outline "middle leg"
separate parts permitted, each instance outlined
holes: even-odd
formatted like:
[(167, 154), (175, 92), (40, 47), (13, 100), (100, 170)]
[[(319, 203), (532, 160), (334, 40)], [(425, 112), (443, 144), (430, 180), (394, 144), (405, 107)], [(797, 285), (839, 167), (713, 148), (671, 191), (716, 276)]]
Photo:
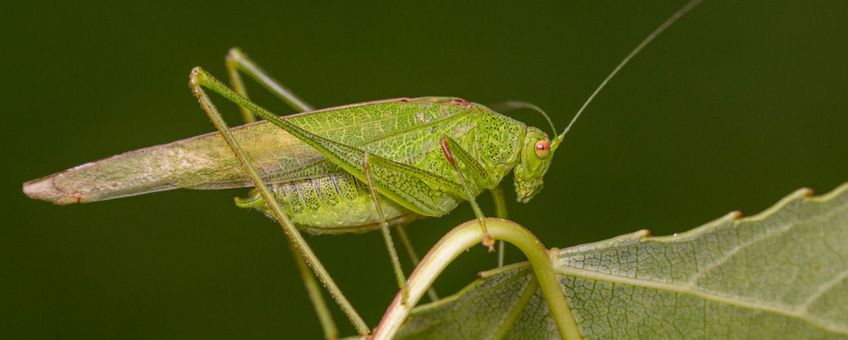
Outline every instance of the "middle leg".
[[(402, 244), (404, 247), (410, 260), (412, 263), (413, 267), (417, 267), (420, 261), (420, 258), (414, 248), (407, 233), (406, 233), (404, 224), (399, 224), (395, 226), (395, 227)], [(435, 290), (432, 286), (428, 290), (428, 295), (431, 301), (435, 302), (439, 300), (438, 295)]]
[(367, 180), (367, 185), (373, 201), (376, 212), (379, 218), (380, 228), (389, 254), (399, 287), (402, 293), (402, 304), (406, 305), (408, 298), (408, 292), (406, 288), (406, 279), (397, 254), (384, 213), (383, 212), (379, 196), (372, 180), (369, 168), (369, 159), (370, 155), (366, 151), (363, 161), (363, 171)]

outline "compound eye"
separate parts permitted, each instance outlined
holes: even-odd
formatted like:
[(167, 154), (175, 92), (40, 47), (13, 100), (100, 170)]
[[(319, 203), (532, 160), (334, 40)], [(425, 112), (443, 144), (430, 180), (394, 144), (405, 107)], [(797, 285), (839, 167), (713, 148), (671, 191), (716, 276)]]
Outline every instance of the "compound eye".
[(536, 142), (535, 147), (535, 152), (537, 156), (541, 159), (545, 158), (549, 155), (550, 151), (550, 143), (546, 140), (540, 140)]

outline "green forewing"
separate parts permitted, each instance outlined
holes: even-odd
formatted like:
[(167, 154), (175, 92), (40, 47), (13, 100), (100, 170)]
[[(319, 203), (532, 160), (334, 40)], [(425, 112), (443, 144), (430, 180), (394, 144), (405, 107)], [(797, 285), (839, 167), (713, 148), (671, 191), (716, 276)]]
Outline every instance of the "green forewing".
[[(523, 128), (523, 124), (493, 112), (482, 106), (454, 98), (426, 97), (411, 99), (396, 99), (364, 103), (332, 108), (283, 117), (288, 121), (303, 129), (336, 142), (381, 156), (393, 161), (415, 166), (432, 166), (441, 173), (445, 170), (433, 163), (438, 157), (438, 139), (442, 134), (461, 140), (468, 148), (476, 148), (472, 130), (478, 125), (498, 120), (514, 133)], [(237, 161), (218, 133), (210, 133), (192, 138), (129, 152), (98, 161), (89, 163), (27, 183), (24, 189), (34, 197), (62, 204), (102, 200), (176, 188), (217, 189), (249, 186), (250, 184)], [(267, 121), (263, 121), (233, 128), (234, 134), (266, 181), (273, 183), (320, 177), (341, 172), (340, 167), (330, 162), (312, 147)], [(505, 153), (498, 158), (490, 158), (493, 164), (509, 165), (509, 155)], [(486, 147), (480, 155), (493, 149), (510, 150), (518, 146), (502, 146), (498, 148)]]
[[(411, 163), (421, 156), (421, 152), (436, 147), (427, 142), (428, 133), (453, 133), (457, 122), (469, 122), (465, 119), (471, 111), (457, 105), (444, 105), (450, 98), (423, 98), (390, 100), (346, 106), (284, 117), (288, 121), (305, 130), (338, 143), (357, 148), (398, 161)], [(263, 121), (237, 129), (236, 135), (241, 145), (246, 148), (263, 176), (269, 183), (316, 177), (338, 172), (339, 168), (331, 163), (315, 149), (269, 122)], [(229, 183), (238, 183), (231, 186), (247, 186), (246, 179), (234, 157), (230, 156), (226, 158), (225, 171), (219, 171), (220, 180), (208, 181), (192, 188), (218, 188)], [(216, 148), (228, 151), (222, 140), (214, 133), (207, 138), (214, 141)], [(262, 128), (253, 131), (254, 126)], [(466, 124), (464, 129), (471, 129)]]

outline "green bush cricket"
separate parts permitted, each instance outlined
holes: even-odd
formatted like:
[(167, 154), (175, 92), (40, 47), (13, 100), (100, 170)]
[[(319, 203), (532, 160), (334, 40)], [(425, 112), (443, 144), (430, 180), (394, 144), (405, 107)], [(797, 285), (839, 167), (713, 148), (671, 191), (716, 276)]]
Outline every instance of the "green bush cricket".
[[(485, 233), (484, 216), (474, 199), (485, 190), (491, 190), (499, 207), (504, 204), (499, 184), (506, 175), (513, 172), (518, 200), (526, 203), (539, 191), (554, 154), (567, 133), (588, 105), (613, 76), (655, 37), (701, 1), (689, 2), (662, 24), (625, 57), (589, 97), (564, 130), (559, 135), (551, 122), (553, 136), (473, 102), (451, 97), (402, 98), (369, 102), (316, 110), (275, 81), (238, 50), (230, 50), (227, 60), (232, 90), (200, 68), (191, 71), (190, 87), (218, 131), (200, 136), (129, 152), (76, 167), (24, 184), (23, 191), (30, 197), (60, 204), (86, 203), (178, 188), (218, 189), (254, 186), (256, 194), (236, 201), (239, 206), (258, 208), (279, 222), (297, 252), (327, 288), (361, 335), (369, 334), (368, 328), (342, 294), (300, 234), (298, 228), (315, 233), (341, 233), (382, 229), (401, 289), (405, 280), (388, 229), (389, 225), (401, 225), (420, 217), (438, 217), (448, 213), (463, 201), (469, 201)], [(284, 117), (277, 116), (248, 100), (239, 72), (249, 75), (301, 113)], [(248, 124), (230, 130), (204, 90), (210, 90), (239, 105)], [(483, 242), (492, 251), (494, 239), (487, 239)], [(252, 123), (254, 114), (266, 121)], [(320, 310), (320, 296), (312, 298)], [(530, 107), (519, 103), (513, 107)]]

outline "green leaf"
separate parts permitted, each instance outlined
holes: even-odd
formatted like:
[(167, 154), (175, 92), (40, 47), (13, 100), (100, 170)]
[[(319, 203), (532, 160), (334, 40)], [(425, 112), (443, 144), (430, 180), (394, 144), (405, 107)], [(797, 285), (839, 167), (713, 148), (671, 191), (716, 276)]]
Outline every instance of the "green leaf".
[[(554, 251), (555, 265), (561, 284), (584, 338), (848, 338), (848, 183), (824, 196), (812, 198), (810, 190), (800, 190), (759, 215), (745, 218), (732, 214), (686, 233), (652, 238), (646, 230), (599, 242)], [(486, 338), (504, 334), (510, 338), (558, 338), (558, 334), (527, 264), (517, 264), (481, 274), (480, 278), (456, 294), (438, 302), (417, 307), (401, 329), (400, 337), (417, 338)]]

